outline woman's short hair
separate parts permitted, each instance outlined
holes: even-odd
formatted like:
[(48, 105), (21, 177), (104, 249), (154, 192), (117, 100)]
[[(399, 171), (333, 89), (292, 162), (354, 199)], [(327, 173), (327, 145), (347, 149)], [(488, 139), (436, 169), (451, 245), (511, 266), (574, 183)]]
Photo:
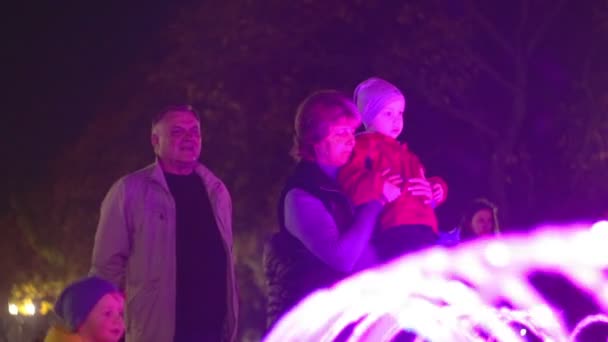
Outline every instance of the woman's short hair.
[(349, 97), (339, 91), (333, 90), (322, 90), (309, 95), (298, 107), (295, 119), (294, 128), (294, 142), (291, 153), (294, 158), (298, 159), (315, 160), (315, 156), (314, 145), (321, 141), (328, 135), (330, 126), (342, 118), (352, 119), (360, 122), (360, 115), (355, 105)]

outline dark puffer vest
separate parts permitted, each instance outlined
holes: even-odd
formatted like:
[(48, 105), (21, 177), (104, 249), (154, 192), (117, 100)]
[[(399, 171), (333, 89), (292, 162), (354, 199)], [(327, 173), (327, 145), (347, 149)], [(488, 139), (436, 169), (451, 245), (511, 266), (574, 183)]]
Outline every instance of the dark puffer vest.
[(285, 229), (285, 214), (284, 205), (286, 194), (294, 188), (302, 189), (320, 200), (334, 219), (340, 231), (343, 232), (351, 226), (354, 216), (353, 208), (350, 201), (340, 189), (339, 185), (322, 171), (316, 163), (303, 161), (298, 164), (283, 190), (279, 201), (278, 212), (280, 231), (274, 234), (265, 246), (263, 262), (268, 288), (267, 317), (268, 328), (272, 326), (281, 316), (298, 303), (302, 299), (315, 290), (330, 286), (349, 275), (333, 269), (315, 256), (302, 243)]

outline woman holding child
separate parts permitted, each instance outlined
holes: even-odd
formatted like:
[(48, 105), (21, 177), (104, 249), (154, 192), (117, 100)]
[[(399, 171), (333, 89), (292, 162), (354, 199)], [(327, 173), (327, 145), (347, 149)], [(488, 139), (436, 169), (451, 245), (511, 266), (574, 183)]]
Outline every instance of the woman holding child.
[(358, 111), (351, 100), (337, 91), (320, 91), (309, 96), (299, 107), (296, 115), (293, 154), (299, 160), (294, 171), (287, 181), (279, 201), (279, 215), (280, 232), (274, 235), (265, 250), (264, 263), (268, 284), (268, 320), (269, 326), (307, 295), (317, 289), (329, 286), (354, 272), (375, 264), (376, 256), (370, 242), (378, 216), (385, 204), (393, 201), (400, 193), (399, 187), (395, 185), (400, 183), (399, 177), (389, 177), (390, 170), (383, 171), (384, 183), (383, 191), (373, 198), (355, 208), (350, 200), (342, 191), (337, 181), (338, 170), (348, 162), (355, 144), (354, 133), (360, 122)]
[[(267, 313), (269, 325), (314, 290), (329, 286), (357, 271), (409, 252), (435, 244), (437, 237), (437, 222), (433, 208), (446, 199), (447, 187), (440, 178), (425, 178), (423, 166), (415, 155), (396, 139), (403, 129), (404, 96), (395, 86), (381, 79), (373, 78), (363, 82), (355, 91), (355, 103), (337, 91), (320, 91), (310, 96), (299, 106), (296, 116), (293, 154), (299, 161), (294, 172), (287, 181), (279, 201), (279, 223), (281, 230), (272, 238), (265, 251), (264, 264), (269, 287)], [(367, 131), (357, 137), (356, 147), (354, 132), (361, 123), (361, 114)]]

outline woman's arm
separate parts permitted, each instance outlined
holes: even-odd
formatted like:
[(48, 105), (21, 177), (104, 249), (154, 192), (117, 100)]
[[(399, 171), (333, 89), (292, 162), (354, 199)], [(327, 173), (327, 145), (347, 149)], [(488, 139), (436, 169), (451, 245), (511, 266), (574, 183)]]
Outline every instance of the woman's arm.
[(320, 200), (304, 190), (298, 189), (291, 189), (285, 197), (285, 225), (287, 230), (298, 239), (317, 257), (332, 268), (345, 272), (351, 272), (363, 252), (367, 248), (374, 229), (377, 218), (383, 206), (379, 201), (372, 201), (357, 208), (352, 226), (345, 233), (341, 234), (333, 218)]

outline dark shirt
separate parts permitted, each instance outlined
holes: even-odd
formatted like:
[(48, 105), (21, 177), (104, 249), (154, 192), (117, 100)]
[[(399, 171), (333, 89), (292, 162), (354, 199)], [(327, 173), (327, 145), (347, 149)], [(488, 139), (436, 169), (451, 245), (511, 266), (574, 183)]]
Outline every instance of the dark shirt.
[(165, 173), (166, 180), (175, 202), (176, 208), (176, 260), (177, 264), (176, 281), (176, 316), (174, 341), (178, 342), (187, 341), (219, 341), (221, 337), (227, 309), (227, 276), (226, 271), (227, 263), (224, 243), (217, 225), (206, 189), (200, 177), (195, 173), (188, 175), (177, 175)]

